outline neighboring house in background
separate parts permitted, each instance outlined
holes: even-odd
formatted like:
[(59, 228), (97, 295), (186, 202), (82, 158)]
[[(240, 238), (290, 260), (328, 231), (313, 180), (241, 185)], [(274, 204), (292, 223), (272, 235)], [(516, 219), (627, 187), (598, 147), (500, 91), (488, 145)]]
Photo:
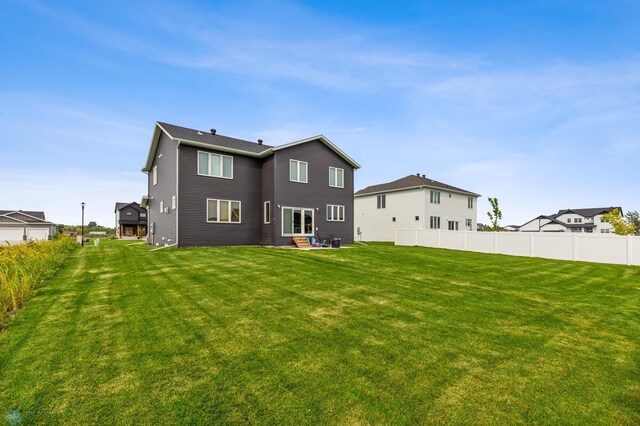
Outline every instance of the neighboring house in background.
[(55, 224), (46, 220), (44, 212), (40, 211), (4, 210), (0, 210), (0, 245), (7, 244), (15, 244), (32, 240), (50, 240), (55, 232)]
[(593, 208), (571, 209), (559, 210), (557, 214), (539, 216), (531, 220), (519, 227), (519, 232), (567, 232), (608, 233), (612, 232), (613, 228), (611, 224), (602, 220), (602, 215), (610, 212), (617, 208), (622, 216), (622, 209), (619, 207), (604, 207), (602, 208)]
[(324, 136), (317, 136), (275, 147), (239, 139), (218, 135), (214, 128), (208, 132), (158, 122), (155, 127), (147, 161), (142, 171), (148, 174), (148, 193), (141, 204), (148, 209), (149, 229), (148, 240), (151, 244), (189, 246), (238, 245), (293, 245), (293, 237), (316, 236), (341, 238), (343, 243), (353, 243), (353, 200), (354, 170), (360, 166)]
[(513, 232), (520, 230), (518, 225), (507, 225), (502, 228), (502, 231)]
[(356, 238), (363, 241), (395, 241), (395, 229), (435, 229), (476, 231), (477, 221), (477, 199), (481, 195), (430, 179), (423, 175), (417, 174), (408, 176), (392, 182), (370, 186), (355, 193), (354, 197), (355, 225)]
[(127, 203), (117, 202), (115, 206), (115, 234), (116, 238), (131, 237), (147, 237), (147, 210), (143, 208), (136, 202)]

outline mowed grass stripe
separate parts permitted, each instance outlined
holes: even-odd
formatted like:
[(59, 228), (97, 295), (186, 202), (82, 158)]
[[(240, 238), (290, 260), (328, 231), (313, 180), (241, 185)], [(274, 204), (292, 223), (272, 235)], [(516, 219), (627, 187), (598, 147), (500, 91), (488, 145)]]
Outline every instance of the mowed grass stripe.
[(43, 423), (85, 422), (150, 424), (159, 422), (274, 423), (542, 423), (637, 423), (640, 419), (639, 324), (640, 268), (499, 256), (432, 249), (375, 245), (341, 250), (308, 252), (263, 248), (167, 249), (151, 252), (147, 246), (105, 241), (77, 252), (60, 273), (40, 290), (0, 338), (0, 410), (20, 409), (26, 422)]

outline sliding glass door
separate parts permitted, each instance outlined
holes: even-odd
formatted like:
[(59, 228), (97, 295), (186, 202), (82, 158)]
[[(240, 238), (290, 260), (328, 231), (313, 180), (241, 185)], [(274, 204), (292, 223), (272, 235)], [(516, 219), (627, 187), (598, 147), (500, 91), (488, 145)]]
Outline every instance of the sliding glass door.
[(302, 208), (282, 207), (282, 236), (286, 236), (305, 235), (310, 236), (314, 235), (314, 210)]

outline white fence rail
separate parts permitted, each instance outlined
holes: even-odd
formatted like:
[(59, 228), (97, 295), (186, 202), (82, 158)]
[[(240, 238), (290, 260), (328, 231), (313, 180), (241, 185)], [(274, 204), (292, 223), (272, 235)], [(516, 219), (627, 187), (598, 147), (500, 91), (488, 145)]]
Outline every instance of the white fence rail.
[(403, 230), (397, 229), (395, 239), (395, 245), (435, 247), (459, 250), (565, 260), (631, 265), (640, 265), (640, 236), (620, 236), (609, 234), (514, 232), (483, 232), (428, 230)]

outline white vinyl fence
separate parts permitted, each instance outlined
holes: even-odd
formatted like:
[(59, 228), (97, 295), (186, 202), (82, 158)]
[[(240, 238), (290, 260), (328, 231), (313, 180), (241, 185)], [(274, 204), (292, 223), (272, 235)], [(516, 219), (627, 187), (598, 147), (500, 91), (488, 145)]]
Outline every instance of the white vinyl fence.
[(630, 265), (640, 265), (640, 236), (619, 236), (611, 234), (563, 233), (515, 232), (484, 232), (429, 230), (397, 230), (396, 231), (395, 245), (419, 246), (511, 255), (567, 260)]

